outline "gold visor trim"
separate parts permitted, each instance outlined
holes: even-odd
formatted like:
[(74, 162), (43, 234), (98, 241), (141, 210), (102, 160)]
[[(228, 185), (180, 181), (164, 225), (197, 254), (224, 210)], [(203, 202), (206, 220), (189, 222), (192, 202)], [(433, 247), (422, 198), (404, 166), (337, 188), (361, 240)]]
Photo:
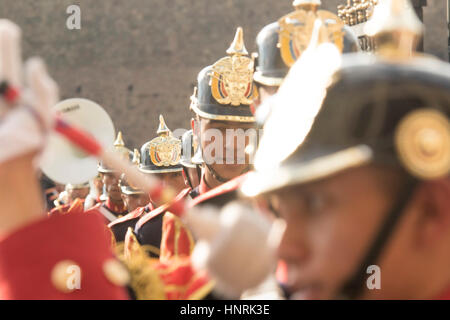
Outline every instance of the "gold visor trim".
[(152, 173), (156, 174), (161, 173), (168, 173), (179, 172), (183, 170), (181, 166), (180, 168), (175, 168), (157, 169), (147, 169), (139, 168), (138, 170), (144, 173)]
[(198, 105), (195, 104), (191, 106), (193, 111), (201, 117), (207, 119), (222, 121), (244, 122), (255, 122), (255, 118), (252, 116), (245, 116), (225, 115), (216, 115), (207, 113), (203, 111), (198, 108)]
[(281, 86), (284, 80), (284, 78), (270, 77), (264, 76), (261, 71), (256, 71), (254, 74), (254, 81), (261, 84), (268, 86)]

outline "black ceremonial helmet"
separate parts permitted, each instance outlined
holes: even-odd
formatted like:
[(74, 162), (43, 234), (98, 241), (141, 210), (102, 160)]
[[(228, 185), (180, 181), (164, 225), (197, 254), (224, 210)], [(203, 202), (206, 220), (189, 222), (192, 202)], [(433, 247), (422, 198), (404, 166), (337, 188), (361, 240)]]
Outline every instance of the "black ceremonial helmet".
[(182, 166), (180, 162), (181, 154), (181, 140), (174, 137), (172, 133), (165, 123), (163, 116), (160, 114), (160, 123), (157, 131), (158, 137), (144, 144), (141, 149), (141, 163), (139, 167), (139, 171), (146, 173), (163, 173), (178, 172), (182, 171)]
[(343, 53), (347, 53), (360, 51), (359, 43), (357, 38), (351, 29), (347, 26), (335, 15), (328, 11), (318, 9), (321, 3), (319, 0), (303, 0), (294, 2), (295, 11), (264, 27), (259, 33), (256, 39), (257, 51), (257, 64), (254, 79), (256, 83), (268, 86), (280, 86), (290, 68), (309, 44), (311, 38), (313, 22), (317, 18), (323, 21), (328, 33), (331, 35), (331, 39)]
[[(131, 161), (133, 157), (133, 152), (126, 147), (123, 139), (122, 132), (118, 132), (118, 134), (113, 146), (113, 151), (117, 153), (120, 157), (129, 161)], [(101, 173), (117, 173), (114, 169), (107, 167), (101, 160), (98, 166), (98, 171)]]
[[(380, 4), (375, 10), (373, 18), (366, 26), (369, 34), (374, 35), (380, 57), (358, 53), (343, 56), (341, 68), (331, 69), (332, 77), (326, 78), (321, 89), (326, 90), (326, 96), (323, 101), (305, 105), (305, 97), (313, 88), (314, 83), (306, 89), (298, 86), (309, 81), (302, 73), (301, 64), (294, 65), (278, 94), (271, 101), (275, 106), (265, 125), (265, 131), (255, 159), (255, 170), (244, 184), (241, 191), (248, 196), (254, 196), (326, 178), (347, 169), (372, 163), (390, 166), (403, 171), (409, 180), (397, 199), (397, 203), (387, 217), (361, 263), (359, 268), (342, 287), (341, 295), (356, 298), (364, 283), (367, 266), (377, 264), (380, 255), (409, 199), (416, 184), (422, 181), (450, 177), (450, 65), (430, 57), (411, 55), (412, 44), (416, 41), (422, 29), (422, 25), (411, 9), (404, 9), (396, 0)], [(299, 123), (300, 117), (306, 120), (303, 124)], [(281, 146), (280, 141), (287, 141)]]
[(243, 30), (239, 26), (234, 40), (227, 52), (228, 56), (221, 59), (214, 64), (203, 69), (198, 76), (198, 85), (197, 96), (192, 96), (191, 110), (195, 112), (200, 117), (213, 120), (243, 122), (254, 122), (254, 118), (250, 108), (256, 93), (253, 83), (254, 62), (248, 55), (243, 38)]

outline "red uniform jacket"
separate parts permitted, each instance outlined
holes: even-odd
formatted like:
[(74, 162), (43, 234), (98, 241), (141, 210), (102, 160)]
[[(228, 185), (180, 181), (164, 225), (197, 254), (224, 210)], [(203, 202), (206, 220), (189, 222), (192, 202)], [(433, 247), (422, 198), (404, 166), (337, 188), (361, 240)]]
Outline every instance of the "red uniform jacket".
[[(114, 278), (114, 270), (118, 263), (111, 252), (109, 235), (101, 218), (95, 215), (85, 215), (82, 210), (69, 212), (70, 214), (52, 216), (26, 226), (5, 237), (0, 239), (0, 299), (127, 299), (128, 296), (123, 287), (118, 285)], [(68, 283), (78, 283), (78, 285), (69, 287)]]

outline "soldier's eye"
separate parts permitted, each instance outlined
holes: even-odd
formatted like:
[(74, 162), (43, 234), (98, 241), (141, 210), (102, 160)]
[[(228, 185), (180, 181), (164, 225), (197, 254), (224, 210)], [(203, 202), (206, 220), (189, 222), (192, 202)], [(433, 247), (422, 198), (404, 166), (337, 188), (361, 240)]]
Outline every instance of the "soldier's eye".
[(309, 214), (313, 214), (313, 215), (317, 214), (321, 212), (326, 208), (328, 201), (327, 197), (324, 194), (320, 193), (312, 193), (305, 195), (305, 204), (306, 212)]
[(279, 210), (279, 202), (278, 198), (274, 197), (270, 197), (267, 201), (262, 201), (261, 200), (260, 205), (263, 209), (265, 207), (268, 211), (278, 218), (282, 217), (281, 216)]

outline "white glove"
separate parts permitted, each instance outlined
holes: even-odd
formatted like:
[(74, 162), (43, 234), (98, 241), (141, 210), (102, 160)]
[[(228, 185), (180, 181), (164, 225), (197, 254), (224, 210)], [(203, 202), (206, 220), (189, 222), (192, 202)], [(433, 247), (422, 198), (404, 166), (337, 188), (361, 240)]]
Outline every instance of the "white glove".
[(284, 223), (278, 220), (273, 223), (249, 206), (237, 201), (229, 204), (219, 211), (217, 207), (209, 207), (193, 208), (187, 215), (185, 220), (189, 228), (199, 240), (196, 245), (192, 257), (194, 268), (206, 270), (216, 283), (215, 290), (228, 298), (238, 299), (245, 290), (255, 287), (265, 280), (276, 269), (276, 253), (284, 228)]
[[(41, 150), (45, 143), (47, 133), (51, 129), (53, 116), (49, 109), (58, 102), (58, 87), (48, 74), (43, 61), (38, 58), (32, 58), (25, 63), (25, 75), (23, 77), (20, 45), (21, 37), (21, 31), (19, 27), (10, 21), (0, 19), (0, 81), (6, 81), (16, 89), (20, 90), (21, 96), (17, 105), (10, 105), (0, 96), (0, 164), (29, 152)], [(22, 82), (25, 77), (25, 83)]]

